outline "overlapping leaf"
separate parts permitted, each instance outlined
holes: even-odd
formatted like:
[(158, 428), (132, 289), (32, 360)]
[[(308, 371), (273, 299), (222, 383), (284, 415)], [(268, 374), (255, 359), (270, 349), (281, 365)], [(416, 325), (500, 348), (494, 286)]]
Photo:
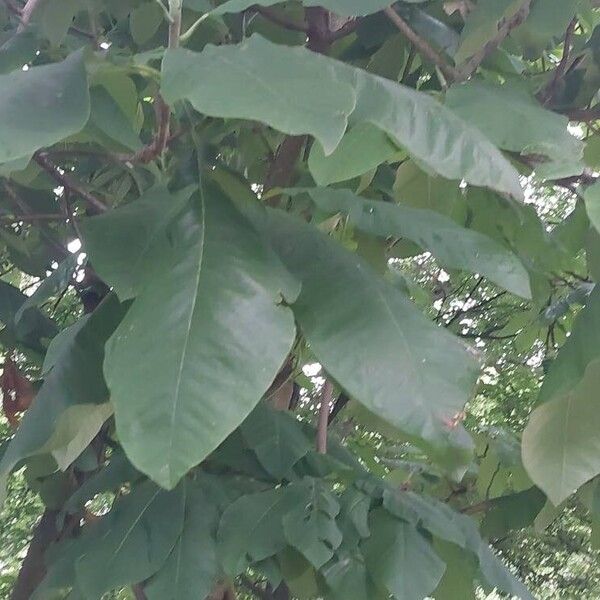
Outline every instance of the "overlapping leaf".
[[(294, 295), (289, 276), (247, 222), (221, 193), (211, 190), (205, 194), (196, 195), (173, 223), (170, 232), (159, 236), (149, 251), (154, 258), (153, 267), (144, 279), (141, 292), (108, 344), (105, 371), (115, 409), (117, 432), (127, 454), (135, 466), (165, 487), (172, 488), (187, 471), (205, 458), (237, 427), (256, 405), (276, 374), (291, 346), (294, 336), (294, 325), (291, 311), (280, 304), (283, 295)], [(129, 237), (122, 237), (120, 250), (125, 261), (129, 255)], [(121, 229), (125, 232), (131, 220), (127, 211)], [(132, 362), (130, 356), (139, 356), (140, 360)]]
[[(256, 35), (236, 46), (208, 46), (199, 54), (183, 49), (168, 51), (163, 61), (162, 93), (170, 103), (187, 98), (198, 111), (211, 116), (244, 118), (262, 121), (288, 134), (311, 134), (317, 138), (328, 155), (340, 142), (349, 121), (353, 124), (370, 123), (388, 134), (393, 140), (434, 171), (448, 178), (463, 179), (475, 185), (486, 186), (520, 198), (522, 193), (517, 174), (500, 152), (479, 132), (431, 97), (391, 81), (311, 52), (304, 48), (275, 45)], [(319, 89), (309, 104), (303, 100), (307, 89)], [(268, 77), (263, 67), (269, 63)]]

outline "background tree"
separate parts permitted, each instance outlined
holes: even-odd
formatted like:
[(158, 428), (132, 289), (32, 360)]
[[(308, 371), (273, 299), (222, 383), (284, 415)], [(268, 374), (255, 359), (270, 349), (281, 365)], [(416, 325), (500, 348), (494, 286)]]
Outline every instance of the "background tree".
[(593, 0), (414, 1), (350, 0), (259, 1), (159, 0), (7, 0), (0, 4), (0, 236), (3, 244), (0, 295), (4, 428), (0, 473), (4, 499), (2, 590), (10, 598), (262, 599), (401, 600), (466, 600), (484, 596), (597, 598), (600, 450), (597, 385), (600, 374), (599, 215), (599, 9)]

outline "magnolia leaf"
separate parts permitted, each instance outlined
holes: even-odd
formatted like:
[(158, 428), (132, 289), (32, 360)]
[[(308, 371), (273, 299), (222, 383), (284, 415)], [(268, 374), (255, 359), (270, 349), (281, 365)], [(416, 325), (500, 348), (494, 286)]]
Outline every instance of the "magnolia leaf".
[(327, 156), (319, 143), (313, 145), (308, 161), (308, 166), (313, 177), (318, 185), (327, 185), (359, 176), (371, 170), (394, 156), (399, 150), (384, 131), (368, 123), (359, 123), (345, 134), (337, 148)]
[(248, 565), (265, 559), (274, 555), (285, 547), (286, 543), (282, 521), (283, 517), (303, 499), (295, 494), (297, 489), (293, 486), (281, 487), (255, 494), (243, 496), (231, 504), (223, 513), (218, 532), (219, 555), (225, 572), (234, 576), (244, 571)]
[[(167, 51), (162, 64), (162, 93), (169, 104), (186, 98), (199, 111), (210, 116), (243, 118), (261, 121), (288, 134), (311, 134), (319, 140), (326, 154), (331, 154), (342, 139), (347, 124), (369, 123), (387, 133), (391, 139), (435, 172), (452, 179), (462, 179), (475, 185), (486, 186), (519, 198), (523, 195), (517, 173), (502, 155), (481, 133), (431, 97), (391, 81), (312, 52), (304, 48), (276, 45), (255, 34), (238, 46), (207, 46), (201, 54), (182, 49)], [(310, 104), (303, 101), (306, 89), (319, 89)], [(269, 63), (268, 79), (263, 67)]]
[(289, 474), (292, 467), (312, 449), (312, 445), (302, 431), (299, 423), (291, 416), (283, 412), (270, 409), (263, 404), (259, 404), (244, 422), (241, 427), (241, 431), (250, 448), (255, 452), (261, 464), (267, 472), (278, 479), (282, 479)]
[(38, 149), (55, 143), (81, 130), (88, 119), (90, 112), (90, 104), (86, 72), (83, 61), (83, 51), (71, 54), (64, 62), (32, 67), (26, 71), (19, 70), (0, 76), (0, 119), (4, 124), (0, 132), (0, 163), (13, 161), (19, 158), (31, 156)]
[[(33, 402), (0, 462), (0, 478), (3, 482), (15, 465), (22, 459), (43, 452), (46, 444), (51, 444), (51, 450), (61, 450), (68, 454), (68, 450), (74, 447), (81, 449), (82, 442), (81, 433), (68, 424), (73, 415), (68, 411), (76, 406), (87, 405), (91, 408), (105, 403), (110, 396), (102, 374), (105, 342), (114, 330), (123, 314), (123, 310), (112, 296), (105, 300), (93, 314), (83, 317), (63, 335), (53, 341), (50, 348), (54, 358), (54, 364), (45, 379)], [(60, 345), (60, 351), (52, 351), (54, 345)]]
[(552, 400), (547, 401), (535, 409), (523, 434), (523, 462), (533, 481), (544, 491), (555, 506), (559, 504), (585, 483), (600, 473), (600, 414), (597, 391), (600, 384), (600, 360), (593, 360), (588, 364), (580, 381), (570, 390), (554, 395)]
[(371, 537), (361, 545), (367, 567), (372, 578), (395, 597), (407, 600), (422, 600), (433, 592), (442, 578), (445, 568), (444, 564), (437, 556), (429, 544), (413, 525), (393, 517), (381, 509), (372, 512), (370, 520)]
[(182, 531), (187, 490), (183, 484), (171, 492), (165, 492), (150, 482), (145, 482), (136, 487), (127, 495), (101, 520), (89, 528), (82, 537), (82, 554), (75, 563), (76, 581), (86, 597), (100, 598), (104, 592), (142, 581), (157, 571), (165, 561), (174, 547)]
[(596, 183), (584, 189), (583, 195), (585, 202), (585, 206), (587, 214), (591, 223), (596, 230), (600, 233), (600, 183)]
[(295, 487), (298, 498), (297, 505), (284, 517), (283, 522), (285, 536), (289, 543), (305, 556), (314, 567), (318, 569), (330, 560), (342, 542), (343, 536), (337, 525), (335, 520), (340, 510), (340, 506), (333, 494), (319, 482), (314, 480), (307, 480)]
[(479, 129), (498, 147), (510, 151), (519, 152), (525, 155), (534, 155), (538, 161), (540, 156), (546, 158), (535, 169), (540, 178), (557, 178), (582, 173), (584, 144), (568, 131), (568, 118), (541, 107), (538, 101), (525, 90), (509, 84), (500, 85), (477, 80), (473, 80), (463, 84), (451, 87), (446, 96), (446, 105), (457, 114)]
[[(249, 224), (223, 195), (212, 189), (194, 197), (177, 219), (169, 236), (159, 236), (150, 252), (156, 261), (144, 279), (141, 292), (107, 345), (105, 372), (115, 410), (117, 433), (128, 456), (136, 467), (166, 488), (172, 489), (185, 473), (211, 453), (249, 414), (273, 380), (291, 347), (295, 332), (291, 311), (280, 303), (282, 294), (288, 297), (290, 279), (283, 276), (283, 269)], [(120, 248), (124, 261), (127, 257), (127, 240), (125, 236)], [(131, 218), (127, 215), (120, 231), (126, 231)], [(130, 356), (141, 356), (143, 360), (131, 362)]]
[(314, 228), (278, 211), (271, 211), (262, 218), (264, 231), (290, 271), (302, 282), (301, 294), (293, 305), (294, 314), (315, 356), (331, 376), (357, 400), (374, 413), (418, 441), (438, 450), (454, 445), (453, 419), (470, 396), (478, 371), (476, 363), (463, 345), (446, 331), (431, 324), (399, 291), (376, 274), (368, 265)]
[(121, 300), (133, 298), (138, 294), (143, 283), (158, 261), (157, 257), (169, 243), (169, 226), (183, 209), (192, 192), (192, 188), (187, 188), (173, 195), (164, 186), (156, 186), (148, 191), (136, 201), (103, 215), (83, 221), (80, 226), (83, 236), (84, 247), (93, 262), (95, 271), (113, 287)]
[(219, 566), (217, 558), (216, 534), (219, 512), (210, 491), (205, 490), (203, 478), (193, 481), (186, 482), (185, 514), (183, 524), (183, 529), (177, 542), (163, 566), (148, 582), (143, 589), (148, 600), (178, 600), (189, 597), (193, 590), (192, 597), (207, 598), (213, 589), (219, 573)]
[(387, 202), (374, 201), (355, 195), (350, 190), (321, 188), (308, 188), (302, 191), (308, 192), (320, 209), (328, 213), (341, 212), (348, 215), (350, 223), (364, 232), (384, 237), (394, 236), (408, 239), (420, 245), (425, 250), (429, 250), (445, 267), (458, 268), (481, 274), (512, 292), (527, 298), (531, 297), (528, 272), (516, 255), (496, 241), (478, 232), (461, 227), (450, 219), (433, 211), (416, 209)]

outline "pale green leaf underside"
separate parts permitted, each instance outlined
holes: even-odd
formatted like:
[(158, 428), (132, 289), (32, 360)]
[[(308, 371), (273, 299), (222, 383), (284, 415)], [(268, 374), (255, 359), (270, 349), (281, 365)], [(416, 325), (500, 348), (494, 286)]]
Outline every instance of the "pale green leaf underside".
[[(332, 153), (343, 137), (347, 124), (369, 123), (387, 133), (393, 140), (434, 171), (450, 179), (463, 179), (472, 184), (492, 188), (521, 199), (522, 192), (516, 171), (484, 135), (428, 95), (299, 47), (279, 46), (255, 34), (240, 45), (207, 46), (201, 54), (182, 49), (167, 51), (163, 63), (162, 93), (169, 104), (186, 98), (197, 110), (210, 116), (252, 119), (261, 121), (288, 134), (310, 134), (317, 138), (327, 154)], [(312, 98), (310, 103), (303, 101), (308, 92)]]
[[(105, 372), (115, 410), (118, 437), (133, 464), (164, 487), (172, 488), (187, 471), (205, 458), (239, 425), (255, 406), (275, 376), (294, 340), (294, 319), (289, 309), (279, 305), (281, 283), (269, 253), (249, 224), (233, 207), (225, 196), (212, 192), (195, 197), (173, 225), (170, 236), (158, 239), (154, 255), (158, 262), (141, 285), (141, 292), (107, 346)], [(132, 362), (130, 356), (140, 357)]]
[(385, 237), (393, 236), (408, 239), (420, 245), (425, 250), (429, 250), (445, 267), (461, 269), (486, 276), (492, 281), (518, 295), (527, 298), (531, 298), (531, 293), (528, 273), (516, 255), (496, 241), (476, 231), (464, 228), (437, 212), (363, 198), (346, 189), (308, 188), (301, 191), (307, 191), (320, 209), (329, 213), (341, 212), (348, 215), (349, 221), (358, 228), (368, 233)]
[(600, 359), (589, 363), (582, 379), (572, 390), (541, 405), (535, 409), (523, 434), (523, 463), (532, 479), (548, 496), (555, 506), (559, 504), (586, 482), (600, 473), (600, 402), (598, 396), (598, 391), (600, 384)]

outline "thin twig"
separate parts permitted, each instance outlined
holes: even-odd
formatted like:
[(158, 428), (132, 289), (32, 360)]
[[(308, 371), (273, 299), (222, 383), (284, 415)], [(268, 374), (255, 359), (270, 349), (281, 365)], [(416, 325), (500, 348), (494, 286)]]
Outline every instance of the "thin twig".
[(80, 183), (76, 181), (65, 172), (61, 172), (61, 170), (49, 160), (47, 153), (41, 152), (37, 152), (34, 156), (34, 160), (56, 181), (62, 186), (84, 199), (90, 208), (96, 212), (106, 212), (107, 206), (101, 201), (88, 191), (83, 188)]
[(488, 42), (477, 52), (463, 63), (458, 69), (459, 77), (456, 78), (457, 81), (464, 81), (470, 78), (475, 72), (484, 60), (496, 50), (511, 32), (514, 29), (523, 23), (529, 14), (531, 4), (533, 0), (525, 0), (522, 6), (513, 16), (502, 21), (494, 38)]
[(413, 45), (419, 53), (438, 67), (446, 79), (450, 82), (454, 81), (460, 78), (460, 72), (446, 61), (425, 39), (418, 35), (398, 13), (391, 7), (387, 7), (383, 11), (390, 20)]
[(321, 401), (319, 410), (316, 443), (317, 452), (324, 454), (327, 452), (327, 432), (329, 417), (329, 413), (331, 404), (333, 389), (332, 383), (328, 380), (325, 380), (321, 394)]
[(572, 47), (572, 39), (578, 22), (576, 18), (571, 20), (568, 26), (564, 37), (563, 54), (559, 63), (554, 71), (553, 77), (544, 89), (538, 94), (538, 98), (542, 104), (546, 104), (551, 100), (554, 95), (559, 82), (566, 72)]
[(17, 29), (17, 33), (22, 32), (26, 28), (30, 21), (34, 12), (40, 4), (42, 0), (27, 0), (27, 1), (21, 12), (20, 23)]

